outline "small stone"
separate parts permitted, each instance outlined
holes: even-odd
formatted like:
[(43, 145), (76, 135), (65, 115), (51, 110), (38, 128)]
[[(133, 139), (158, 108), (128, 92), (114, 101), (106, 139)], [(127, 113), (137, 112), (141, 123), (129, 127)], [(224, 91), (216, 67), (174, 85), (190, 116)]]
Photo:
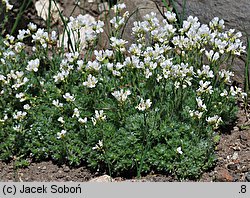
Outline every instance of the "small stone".
[(245, 135), (241, 134), (240, 137), (241, 140), (243, 141), (247, 141), (247, 137)]
[(250, 182), (250, 172), (247, 173), (245, 179), (246, 177), (246, 181)]
[(234, 128), (233, 126), (233, 130), (237, 132), (238, 130), (239, 132), (239, 127), (235, 126)]
[(47, 168), (48, 167), (44, 166), (43, 165), (42, 170), (46, 170)]
[(113, 180), (110, 176), (106, 175), (101, 176), (96, 178), (91, 179), (89, 182), (106, 182), (104, 183), (108, 182), (112, 182)]
[(223, 168), (221, 168), (217, 170), (217, 174), (215, 178), (216, 178), (216, 181), (221, 182), (231, 182), (235, 179), (233, 177), (229, 172), (229, 171)]
[(250, 169), (246, 166), (242, 166), (241, 169), (241, 170), (243, 173), (248, 171)]
[(237, 164), (231, 163), (232, 164), (228, 164), (227, 167), (229, 170), (237, 170), (238, 168)]
[(69, 172), (70, 170), (71, 169), (67, 166), (62, 170), (65, 172)]
[(71, 180), (70, 176), (66, 176), (66, 181), (70, 181)]
[(232, 155), (232, 160), (237, 160), (238, 158), (238, 152), (234, 152), (233, 157)]

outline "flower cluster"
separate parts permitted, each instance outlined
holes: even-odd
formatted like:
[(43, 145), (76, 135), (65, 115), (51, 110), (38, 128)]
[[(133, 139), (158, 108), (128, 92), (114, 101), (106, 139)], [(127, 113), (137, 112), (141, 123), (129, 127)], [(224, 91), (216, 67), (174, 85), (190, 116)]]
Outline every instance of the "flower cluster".
[(40, 65), (40, 60), (38, 59), (33, 59), (35, 60), (30, 60), (28, 63), (28, 67), (27, 65), (26, 70), (31, 71), (37, 72), (38, 71), (39, 63)]
[(149, 100), (151, 99), (146, 99), (146, 101), (143, 101), (145, 100), (141, 98), (140, 102), (135, 108), (139, 110), (140, 111), (144, 111), (150, 108), (152, 104), (153, 103)]
[(115, 91), (111, 94), (118, 100), (118, 102), (122, 103), (126, 101), (128, 96), (132, 94), (131, 93), (129, 90), (124, 91), (122, 88), (120, 91)]

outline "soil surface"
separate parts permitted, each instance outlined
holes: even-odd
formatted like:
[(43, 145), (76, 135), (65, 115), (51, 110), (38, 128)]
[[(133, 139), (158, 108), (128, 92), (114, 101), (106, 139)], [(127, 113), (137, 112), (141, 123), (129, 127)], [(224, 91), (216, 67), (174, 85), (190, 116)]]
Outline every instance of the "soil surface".
[[(204, 173), (198, 181), (203, 182), (208, 182), (212, 181), (221, 182), (239, 182), (250, 181), (250, 122), (246, 117), (245, 111), (241, 110), (238, 114), (238, 118), (234, 127), (227, 129), (221, 136), (220, 142), (218, 144), (216, 149), (217, 161), (215, 166), (209, 171)], [(26, 182), (35, 181), (73, 181), (78, 182), (95, 181), (99, 178), (101, 179), (97, 181), (107, 181), (107, 179), (101, 180), (108, 177), (103, 177), (98, 173), (92, 173), (85, 167), (75, 168), (71, 168), (67, 166), (58, 166), (50, 161), (37, 163), (32, 163), (26, 168), (21, 168), (15, 169), (12, 162), (8, 163), (2, 162), (0, 160), (0, 182), (13, 181), (22, 181)], [(113, 178), (112, 181), (128, 181), (157, 182), (178, 181), (177, 179), (166, 175), (157, 175), (151, 174), (139, 179)], [(70, 7), (74, 6), (71, 0), (65, 0), (63, 6), (68, 8), (68, 12)], [(85, 14), (86, 10), (96, 16), (100, 14), (93, 9), (85, 9), (93, 7), (85, 7), (88, 5), (84, 5)], [(27, 14), (29, 20), (32, 20), (37, 22), (38, 18)]]

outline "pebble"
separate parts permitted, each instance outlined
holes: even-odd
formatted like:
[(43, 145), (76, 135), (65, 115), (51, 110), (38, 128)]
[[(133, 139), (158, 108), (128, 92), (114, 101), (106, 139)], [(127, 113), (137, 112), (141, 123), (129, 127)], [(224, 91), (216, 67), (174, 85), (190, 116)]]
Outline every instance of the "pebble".
[(96, 178), (91, 179), (89, 182), (106, 182), (104, 183), (108, 182), (112, 182), (113, 180), (110, 176), (106, 175), (101, 176)]
[(71, 169), (67, 166), (62, 170), (65, 172), (69, 172), (70, 170)]
[(227, 167), (229, 170), (237, 170), (238, 168), (237, 164), (228, 164)]
[(232, 160), (237, 160), (239, 155), (238, 156), (238, 152), (234, 152), (233, 157), (232, 155)]
[(246, 178), (246, 181), (250, 182), (250, 172), (248, 172), (245, 178)]
[(65, 176), (60, 174), (55, 177), (57, 178), (63, 178)]

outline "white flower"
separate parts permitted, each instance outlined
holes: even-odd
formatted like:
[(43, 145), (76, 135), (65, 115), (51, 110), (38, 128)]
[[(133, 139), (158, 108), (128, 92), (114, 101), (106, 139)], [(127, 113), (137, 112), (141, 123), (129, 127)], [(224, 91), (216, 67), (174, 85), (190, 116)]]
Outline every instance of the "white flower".
[(198, 76), (201, 78), (201, 77), (210, 78), (214, 78), (214, 75), (212, 70), (210, 70), (210, 66), (208, 65), (203, 65), (202, 70), (202, 72), (199, 68), (197, 71)]
[(28, 25), (28, 29), (31, 31), (36, 31), (37, 29), (37, 25), (33, 24), (35, 23), (30, 22)]
[(6, 11), (9, 12), (7, 11), (12, 10), (13, 7), (14, 6), (9, 3), (9, 0), (2, 0), (2, 1), (6, 6)]
[(8, 118), (7, 114), (5, 114), (3, 119), (0, 119), (0, 122), (5, 122)]
[(144, 111), (150, 108), (152, 104), (153, 103), (149, 100), (151, 99), (147, 99), (145, 102), (144, 99), (141, 98), (141, 100), (139, 104), (139, 105), (136, 106), (136, 110), (137, 109), (140, 111)]
[(97, 111), (99, 110), (95, 110), (95, 118), (98, 120), (102, 120), (102, 121), (106, 120), (106, 116), (104, 115), (104, 111), (103, 110)]
[(220, 93), (220, 95), (221, 97), (228, 96), (228, 91), (224, 89), (222, 93)]
[(204, 111), (208, 110), (206, 109), (206, 105), (204, 103), (203, 105), (203, 100), (199, 97), (197, 99), (196, 97), (197, 104), (199, 109), (203, 111)]
[(233, 86), (230, 87), (230, 92), (231, 96), (233, 96), (237, 95), (237, 92)]
[(96, 61), (91, 62), (93, 61), (88, 61), (87, 66), (86, 64), (86, 69), (89, 70), (93, 70), (97, 72), (101, 69), (101, 65)]
[(52, 31), (51, 34), (51, 40), (54, 42), (58, 41), (57, 40), (57, 32), (56, 31)]
[(115, 12), (113, 13), (117, 13), (126, 8), (126, 5), (123, 3), (119, 4), (117, 4), (112, 7), (112, 10)]
[(183, 154), (182, 148), (180, 147), (179, 147), (176, 149), (177, 151), (180, 155)]
[(16, 125), (13, 127), (13, 131), (14, 130), (18, 132), (20, 132), (22, 130), (21, 125)]
[(65, 130), (61, 130), (61, 132), (58, 132), (57, 135), (57, 139), (63, 139), (65, 136), (67, 131)]
[(95, 77), (90, 74), (89, 73), (87, 81), (83, 82), (83, 85), (88, 87), (89, 88), (94, 88), (96, 85), (98, 81)]
[(26, 104), (22, 107), (26, 110), (29, 110), (31, 108), (29, 104)]
[(49, 40), (48, 33), (44, 31), (44, 29), (39, 28), (36, 32), (36, 33), (32, 35), (32, 40), (33, 38), (32, 42), (36, 42), (40, 43), (45, 49), (47, 47), (47, 43), (45, 43)]
[(22, 41), (24, 39), (26, 34), (28, 34), (26, 35), (30, 34), (30, 31), (28, 30), (19, 30), (19, 34), (17, 36), (18, 40)]
[(28, 62), (28, 67), (27, 65), (26, 70), (31, 71), (37, 72), (38, 71), (39, 63), (40, 65), (40, 61), (37, 57), (37, 59), (31, 60)]
[(218, 116), (218, 115), (214, 115), (216, 116), (206, 118), (206, 120), (209, 124), (214, 125), (214, 129), (216, 129), (220, 126), (218, 125), (223, 122), (221, 118), (221, 117)]
[(225, 69), (221, 69), (223, 70), (219, 71), (219, 76), (223, 79), (224, 77), (224, 82), (226, 83), (230, 83), (231, 81), (231, 79), (230, 78), (234, 76), (234, 73), (230, 71), (226, 71)]
[(97, 121), (95, 118), (91, 117), (91, 120), (94, 126), (96, 125)]
[(19, 99), (20, 99), (20, 102), (22, 102), (26, 100), (25, 95), (25, 94), (21, 92), (22, 93), (18, 93), (14, 96)]
[(15, 50), (18, 54), (19, 53), (25, 48), (25, 44), (21, 42), (17, 42), (16, 44), (15, 42)]
[(0, 81), (4, 82), (5, 84), (6, 82), (6, 77), (4, 75), (0, 74)]
[(119, 51), (123, 52), (127, 49), (125, 49), (125, 44), (129, 42), (122, 39), (118, 39), (114, 37), (112, 37), (110, 38), (111, 44), (111, 46), (116, 50), (121, 50)]
[(125, 90), (121, 89), (120, 91), (115, 91), (112, 93), (111, 93), (118, 101), (122, 103), (125, 102), (128, 96), (132, 94), (131, 93), (130, 90), (123, 91)]
[(87, 122), (87, 117), (83, 118), (79, 118), (78, 121), (78, 122), (82, 124), (86, 124)]
[(110, 71), (112, 71), (114, 66), (114, 64), (112, 63), (107, 63), (107, 69)]
[(83, 69), (84, 61), (82, 60), (78, 60), (77, 63), (78, 67), (77, 68), (78, 71), (81, 71)]
[(217, 17), (216, 17), (210, 21), (209, 24), (210, 28), (214, 30), (215, 28), (224, 29), (224, 21), (222, 18), (221, 20)]
[(75, 101), (74, 95), (70, 95), (70, 93), (65, 93), (63, 96), (64, 100), (65, 98), (67, 102), (71, 102)]
[(200, 87), (196, 90), (198, 95), (202, 95), (200, 94), (205, 93), (212, 94), (213, 93), (212, 86), (210, 84), (212, 83), (209, 81), (202, 82), (204, 81), (203, 80), (199, 81), (199, 83)]
[(95, 110), (95, 117), (91, 117), (92, 122), (94, 126), (95, 126), (98, 121), (105, 121), (106, 119), (106, 115), (104, 115), (104, 111), (103, 110), (97, 111), (99, 110)]
[(114, 76), (121, 76), (121, 72), (117, 71), (118, 70), (113, 70), (112, 73)]
[(59, 107), (63, 107), (63, 103), (60, 103), (58, 99), (57, 100), (53, 100), (52, 103), (54, 106)]
[(80, 117), (80, 113), (78, 109), (76, 108), (74, 108), (74, 112), (72, 116), (72, 117), (76, 117), (79, 118)]
[(205, 55), (206, 55), (209, 61), (214, 61), (218, 60), (220, 56), (218, 52), (214, 52), (213, 50), (208, 51), (210, 52), (206, 51), (205, 50)]
[(191, 110), (189, 112), (190, 116), (196, 118), (201, 119), (201, 116), (202, 118), (203, 113), (204, 112), (200, 111), (195, 110), (197, 111)]
[(104, 23), (104, 22), (99, 20), (97, 21), (96, 21), (92, 24), (94, 25), (93, 29), (97, 34), (103, 32), (104, 30), (103, 31)]
[(172, 23), (177, 21), (176, 16), (176, 14), (172, 12), (168, 11), (164, 14), (169, 22)]
[(144, 73), (144, 74), (147, 79), (151, 76), (152, 76), (152, 72), (147, 68)]
[(66, 70), (63, 69), (62, 71), (57, 74), (58, 75), (53, 76), (55, 83), (65, 80), (66, 76), (67, 78), (69, 74), (69, 72), (70, 71)]
[(26, 112), (18, 111), (17, 112), (13, 114), (13, 118), (17, 120), (21, 120), (28, 114)]
[(60, 123), (64, 124), (65, 122), (63, 118), (64, 117), (59, 117), (58, 120)]
[(103, 147), (103, 141), (101, 140), (99, 140), (97, 144), (92, 148), (94, 150), (98, 149), (102, 149)]

